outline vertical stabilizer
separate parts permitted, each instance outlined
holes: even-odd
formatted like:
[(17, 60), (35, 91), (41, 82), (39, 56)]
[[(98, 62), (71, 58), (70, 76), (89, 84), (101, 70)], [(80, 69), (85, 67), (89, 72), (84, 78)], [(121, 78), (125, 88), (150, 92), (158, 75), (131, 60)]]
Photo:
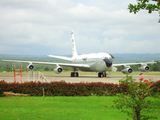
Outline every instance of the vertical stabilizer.
[(74, 35), (73, 31), (71, 31), (72, 37), (72, 51), (73, 57), (77, 56), (79, 54), (77, 54), (75, 42)]

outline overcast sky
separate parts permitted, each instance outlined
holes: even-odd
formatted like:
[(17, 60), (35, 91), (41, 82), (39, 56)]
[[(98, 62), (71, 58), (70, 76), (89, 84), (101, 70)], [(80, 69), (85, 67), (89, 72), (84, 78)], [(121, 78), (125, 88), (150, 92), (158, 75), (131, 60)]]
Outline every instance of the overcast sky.
[(138, 14), (129, 13), (128, 7), (129, 3), (136, 3), (136, 0), (1, 0), (0, 3), (0, 54), (17, 54), (40, 55), (46, 55), (50, 54), (57, 55), (61, 55), (72, 54), (71, 34), (70, 31), (74, 30), (76, 45), (78, 54), (82, 54), (98, 52), (104, 52), (113, 54), (116, 53), (160, 53), (160, 23), (158, 23), (159, 17), (158, 12), (154, 12), (149, 15), (147, 11), (143, 10), (137, 13)]

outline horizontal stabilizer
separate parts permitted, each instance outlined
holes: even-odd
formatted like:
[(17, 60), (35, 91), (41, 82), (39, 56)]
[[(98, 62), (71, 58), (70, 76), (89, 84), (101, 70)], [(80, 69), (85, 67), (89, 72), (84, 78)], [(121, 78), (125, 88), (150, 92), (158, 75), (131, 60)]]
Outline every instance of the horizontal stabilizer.
[(51, 57), (64, 60), (68, 61), (72, 61), (72, 59), (68, 57), (61, 56), (49, 55), (47, 56), (50, 57)]

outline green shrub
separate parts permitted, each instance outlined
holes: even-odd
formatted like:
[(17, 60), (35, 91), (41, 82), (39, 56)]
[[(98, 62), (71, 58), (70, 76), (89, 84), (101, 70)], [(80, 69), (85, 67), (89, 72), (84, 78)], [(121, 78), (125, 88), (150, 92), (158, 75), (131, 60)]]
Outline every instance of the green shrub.
[[(0, 96), (3, 96), (3, 92), (11, 92), (18, 93), (29, 94), (32, 96), (43, 96), (43, 92), (42, 88), (44, 88), (45, 96), (89, 96), (93, 95), (100, 96), (111, 96), (126, 92), (128, 89), (128, 85), (126, 84), (122, 84), (104, 83), (100, 82), (88, 83), (67, 83), (63, 81), (59, 82), (42, 83), (40, 82), (27, 82), (20, 84), (22, 83), (8, 83), (4, 81), (0, 81)], [(155, 92), (158, 92), (158, 89), (156, 88), (160, 88), (160, 81), (158, 81), (154, 83), (154, 88)]]

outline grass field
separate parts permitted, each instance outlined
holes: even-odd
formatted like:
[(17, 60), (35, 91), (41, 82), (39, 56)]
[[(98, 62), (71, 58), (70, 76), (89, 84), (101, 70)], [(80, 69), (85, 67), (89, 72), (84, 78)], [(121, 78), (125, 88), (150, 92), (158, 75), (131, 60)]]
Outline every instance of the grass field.
[[(0, 97), (0, 120), (41, 120), (39, 119), (48, 120), (125, 120), (128, 118), (130, 119), (128, 120), (132, 120), (132, 118), (128, 117), (126, 113), (123, 113), (117, 109), (112, 107), (114, 105), (113, 101), (116, 97), (117, 96), (112, 97), (106, 96), (108, 97), (102, 96), (90, 96), (88, 97)], [(152, 113), (147, 113), (159, 117), (159, 120), (160, 120), (160, 100), (158, 99), (152, 98), (154, 102), (151, 104), (156, 107), (155, 108)]]

